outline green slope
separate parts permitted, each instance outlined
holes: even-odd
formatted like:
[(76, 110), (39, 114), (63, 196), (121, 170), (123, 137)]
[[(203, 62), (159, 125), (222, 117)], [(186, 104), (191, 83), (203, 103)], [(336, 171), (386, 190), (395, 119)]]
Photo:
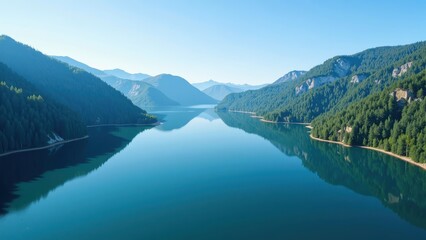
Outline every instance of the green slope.
[(42, 94), (50, 97), (79, 114), (86, 124), (134, 123), (151, 123), (157, 120), (147, 115), (145, 111), (135, 106), (119, 92), (108, 85), (98, 78), (91, 74), (58, 61), (35, 50), (30, 47), (17, 42), (6, 36), (0, 36), (0, 61), (4, 63), (14, 71), (33, 84)]
[(425, 99), (426, 91), (426, 69), (421, 72), (413, 76), (403, 78), (391, 86), (360, 101), (349, 105), (349, 107), (334, 114), (326, 114), (314, 120), (312, 124), (314, 128), (312, 134), (316, 137), (342, 142), (352, 145), (363, 145), (380, 148), (400, 155), (409, 157), (418, 162), (426, 162), (426, 103)]
[(218, 110), (236, 110), (256, 112), (270, 120), (276, 121), (309, 122), (317, 116), (334, 108), (344, 108), (350, 103), (362, 99), (370, 94), (381, 90), (395, 82), (398, 78), (392, 77), (392, 70), (412, 60), (413, 64), (407, 74), (412, 74), (420, 71), (425, 57), (424, 53), (426, 46), (425, 41), (413, 44), (393, 47), (382, 47), (370, 49), (350, 56), (339, 56), (332, 58), (313, 68), (305, 74), (293, 81), (276, 84), (254, 91), (228, 95), (218, 106)]
[(52, 101), (49, 97), (42, 95), (28, 82), (21, 77), (17, 75), (4, 65), (0, 63), (0, 154), (6, 152), (21, 149), (43, 146), (47, 145), (49, 140), (57, 136), (65, 140), (85, 136), (86, 134), (86, 129), (78, 115), (67, 108)]

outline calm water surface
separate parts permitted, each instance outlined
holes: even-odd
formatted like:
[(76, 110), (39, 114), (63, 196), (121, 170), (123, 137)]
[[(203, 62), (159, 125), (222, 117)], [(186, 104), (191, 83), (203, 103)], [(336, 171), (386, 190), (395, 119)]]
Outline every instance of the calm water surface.
[(361, 149), (350, 149), (335, 145), (310, 140), (306, 127), (263, 123), (244, 114), (232, 113), (215, 113), (212, 109), (198, 108), (153, 109), (165, 123), (153, 128), (131, 127), (110, 127), (90, 128), (90, 139), (64, 145), (55, 149), (21, 154), (0, 158), (0, 239), (232, 239), (426, 239), (426, 172), (383, 154)]

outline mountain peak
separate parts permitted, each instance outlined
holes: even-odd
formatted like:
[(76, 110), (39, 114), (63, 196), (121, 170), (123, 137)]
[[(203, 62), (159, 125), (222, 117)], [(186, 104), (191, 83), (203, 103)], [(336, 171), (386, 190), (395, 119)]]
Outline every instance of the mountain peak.
[(144, 82), (146, 82), (157, 88), (168, 96), (173, 100), (183, 105), (215, 104), (214, 103), (218, 102), (212, 98), (191, 85), (188, 81), (181, 77), (169, 74), (161, 74), (156, 76), (145, 79)]
[(298, 70), (294, 70), (289, 72), (280, 78), (276, 80), (273, 84), (277, 84), (286, 82), (295, 80), (306, 73), (308, 71)]
[(14, 39), (7, 35), (0, 35), (0, 40), (7, 40), (16, 41)]

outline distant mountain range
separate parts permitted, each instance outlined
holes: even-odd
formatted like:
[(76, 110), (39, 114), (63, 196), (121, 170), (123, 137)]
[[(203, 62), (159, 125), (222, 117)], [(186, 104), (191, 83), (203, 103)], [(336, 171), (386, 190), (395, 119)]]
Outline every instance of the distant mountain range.
[(167, 106), (176, 106), (180, 105), (178, 102), (174, 101), (168, 97), (162, 92), (150, 84), (142, 81), (136, 81), (125, 79), (119, 78), (115, 76), (106, 75), (100, 78), (111, 86), (120, 91), (136, 105), (142, 108), (150, 107)]
[(231, 93), (236, 93), (243, 92), (249, 90), (256, 90), (268, 85), (269, 84), (255, 85), (244, 84), (222, 83), (211, 80), (209, 80), (209, 81), (197, 83), (193, 83), (192, 85), (205, 93), (211, 97), (217, 100), (221, 100), (226, 96)]
[(127, 79), (131, 80), (140, 81), (145, 79), (151, 77), (151, 76), (147, 74), (139, 73), (132, 74), (125, 71), (121, 69), (115, 69), (111, 70), (103, 70), (106, 74), (118, 77), (123, 79)]
[(162, 92), (171, 99), (175, 101), (184, 106), (206, 104), (213, 104), (217, 103), (217, 101), (203, 93), (193, 86), (187, 81), (181, 77), (168, 74), (162, 74), (150, 78), (144, 79), (144, 82), (150, 84)]
[[(99, 77), (108, 84), (122, 93), (133, 102), (133, 104), (142, 108), (150, 107), (169, 106), (176, 106), (180, 105), (184, 106), (206, 104), (213, 104), (217, 103), (217, 100), (213, 99), (197, 89), (190, 84), (184, 79), (180, 77), (167, 74), (163, 74), (153, 77), (149, 77), (148, 75), (139, 73), (137, 74), (131, 74), (119, 69), (102, 71), (103, 70), (96, 69), (69, 57), (53, 56), (53, 57), (70, 65), (78, 67)], [(130, 77), (137, 80), (126, 79), (121, 77)]]
[(241, 92), (245, 90), (243, 90), (238, 88), (231, 87), (223, 84), (217, 84), (219, 85), (214, 85), (203, 90), (203, 92), (215, 99), (219, 100), (223, 100), (228, 94)]

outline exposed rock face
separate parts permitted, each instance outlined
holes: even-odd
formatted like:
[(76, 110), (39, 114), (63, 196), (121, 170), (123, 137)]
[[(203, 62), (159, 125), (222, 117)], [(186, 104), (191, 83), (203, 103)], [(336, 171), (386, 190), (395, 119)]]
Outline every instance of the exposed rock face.
[(349, 72), (351, 66), (350, 62), (342, 58), (338, 58), (334, 64), (334, 72), (340, 77), (346, 76)]
[(398, 103), (398, 105), (402, 106), (406, 104), (407, 102), (409, 103), (414, 100), (416, 100), (413, 98), (415, 98), (413, 93), (411, 91), (398, 88), (389, 94), (394, 97)]
[(140, 85), (138, 84), (133, 84), (131, 89), (128, 93), (129, 96), (135, 96), (139, 93), (138, 90), (140, 89)]
[(365, 74), (360, 74), (352, 76), (350, 83), (353, 83), (354, 84), (362, 82), (366, 77), (367, 79), (367, 75)]
[(398, 88), (397, 89), (396, 88), (394, 92), (393, 90), (393, 95), (396, 99), (398, 101), (402, 99), (404, 99), (408, 101), (411, 97), (412, 100), (414, 98), (414, 94), (411, 91)]
[(295, 88), (296, 95), (298, 95), (305, 92), (309, 90), (323, 85), (330, 82), (333, 82), (339, 78), (347, 76), (350, 72), (351, 65), (350, 61), (344, 58), (337, 58), (334, 63), (333, 66), (333, 74), (331, 75), (315, 77), (307, 79), (305, 82)]
[(406, 63), (397, 68), (394, 69), (392, 73), (392, 77), (397, 78), (395, 77), (399, 77), (401, 76), (408, 71), (411, 67), (413, 63), (414, 62), (410, 62)]
[(297, 95), (305, 92), (309, 90), (320, 86), (325, 84), (329, 82), (332, 82), (336, 80), (336, 78), (332, 76), (324, 76), (320, 77), (317, 77), (308, 79), (301, 85), (295, 88), (296, 94)]
[(295, 80), (306, 73), (306, 71), (298, 71), (294, 70), (296, 71), (292, 71), (286, 74), (274, 82), (273, 84), (276, 84), (291, 81)]

